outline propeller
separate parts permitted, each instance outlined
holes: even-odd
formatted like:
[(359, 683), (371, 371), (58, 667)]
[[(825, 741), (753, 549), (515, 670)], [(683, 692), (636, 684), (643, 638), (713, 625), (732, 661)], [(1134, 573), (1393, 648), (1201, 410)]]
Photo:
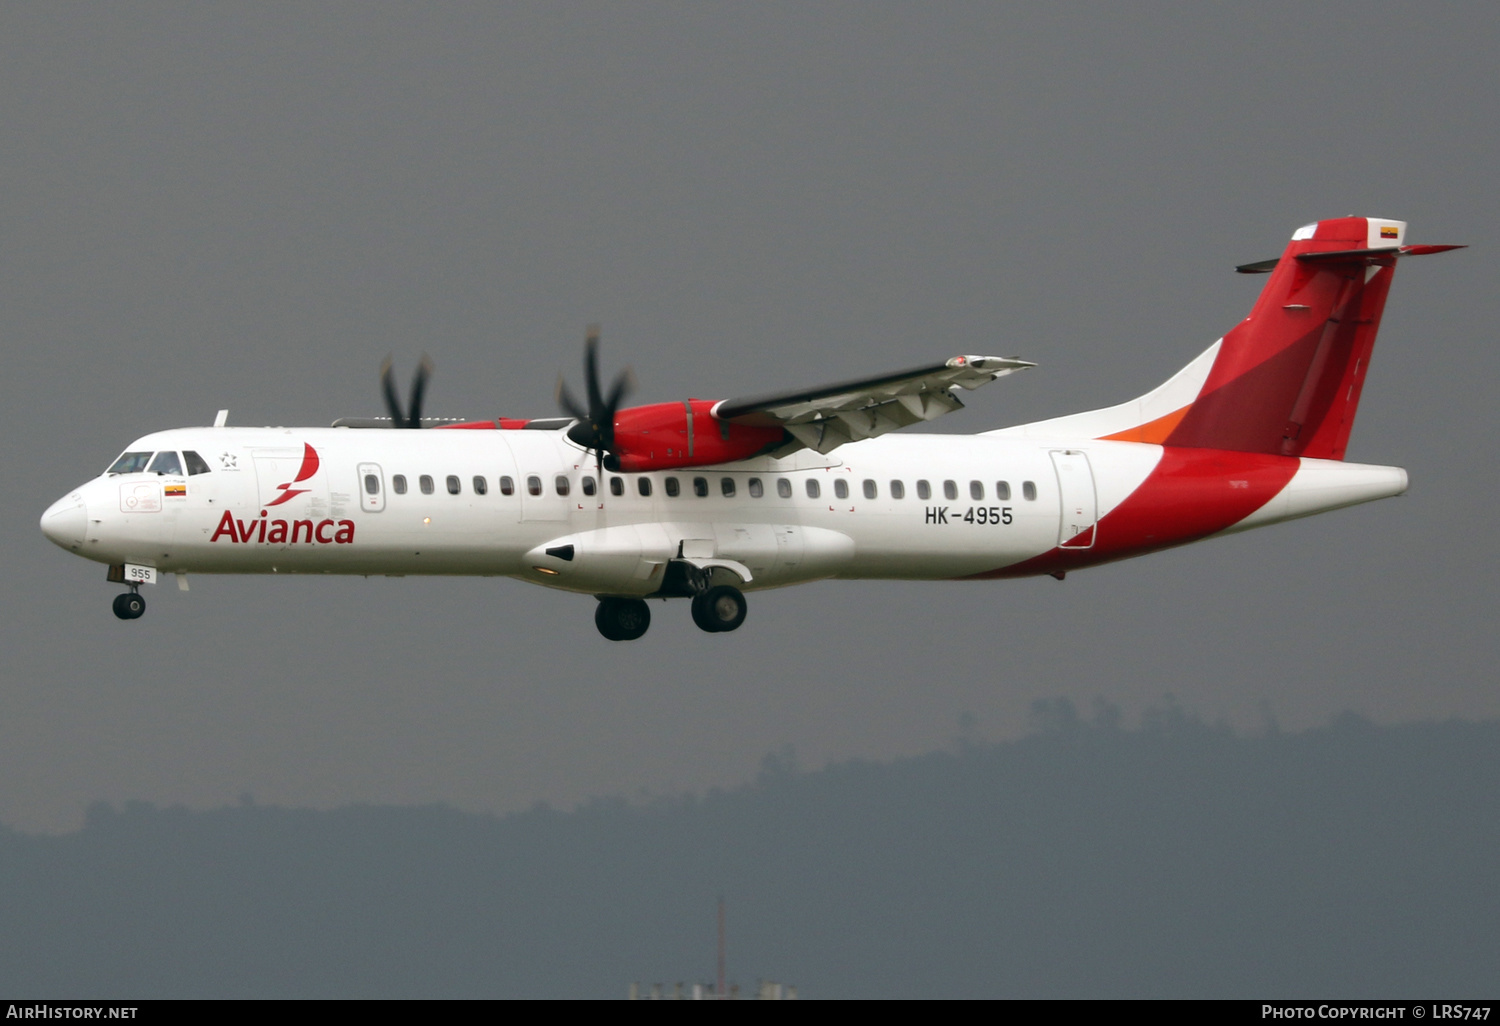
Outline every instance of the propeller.
[(381, 383), (387, 407), (390, 414), (393, 428), (417, 429), (421, 427), (421, 409), (427, 380), (433, 369), (430, 359), (424, 354), (416, 369), (411, 389), (410, 415), (405, 415), (392, 378), (392, 361), (389, 356), (384, 360), (381, 370)]
[[(612, 471), (618, 469), (618, 460), (613, 451), (615, 446), (614, 423), (620, 404), (633, 385), (634, 377), (628, 368), (617, 376), (606, 399), (600, 386), (597, 355), (600, 333), (599, 325), (589, 325), (587, 332), (584, 364), (588, 403), (586, 408), (572, 396), (560, 373), (556, 391), (556, 399), (562, 409), (579, 421), (567, 431), (569, 439), (587, 450), (594, 450), (597, 456), (602, 488), (602, 469), (608, 465)], [(605, 461), (605, 453), (610, 453), (610, 464)]]

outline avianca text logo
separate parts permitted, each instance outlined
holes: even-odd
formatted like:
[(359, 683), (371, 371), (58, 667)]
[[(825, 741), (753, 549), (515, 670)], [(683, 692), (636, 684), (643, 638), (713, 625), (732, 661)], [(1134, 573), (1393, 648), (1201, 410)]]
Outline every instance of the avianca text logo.
[(293, 480), (276, 486), (276, 490), (284, 493), (267, 504), (268, 507), (273, 507), (281, 504), (310, 489), (293, 489), (291, 486), (309, 479), (316, 473), (320, 465), (320, 459), (315, 449), (309, 443), (304, 443), (304, 452), (302, 462)]
[(315, 522), (311, 519), (292, 520), (268, 519), (268, 509), (282, 504), (312, 489), (292, 487), (312, 478), (320, 468), (320, 456), (310, 444), (304, 443), (304, 452), (298, 469), (293, 479), (275, 487), (279, 495), (265, 504), (259, 515), (248, 520), (237, 520), (229, 510), (224, 513), (209, 541), (216, 542), (225, 537), (233, 544), (350, 544), (354, 541), (355, 523), (350, 520), (325, 519)]
[(225, 511), (210, 541), (215, 542), (226, 536), (233, 543), (295, 544), (301, 542), (312, 544), (350, 544), (354, 541), (355, 523), (351, 520), (324, 519), (315, 523), (311, 520), (266, 520), (267, 510), (262, 510), (259, 517), (246, 520), (236, 520), (230, 511)]

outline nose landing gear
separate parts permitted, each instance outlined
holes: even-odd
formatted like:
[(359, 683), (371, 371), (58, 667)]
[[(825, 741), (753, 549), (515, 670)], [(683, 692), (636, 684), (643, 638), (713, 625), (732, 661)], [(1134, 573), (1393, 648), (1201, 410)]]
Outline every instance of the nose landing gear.
[(135, 587), (129, 592), (116, 596), (113, 602), (113, 612), (120, 620), (131, 620), (139, 618), (144, 614), (146, 603)]

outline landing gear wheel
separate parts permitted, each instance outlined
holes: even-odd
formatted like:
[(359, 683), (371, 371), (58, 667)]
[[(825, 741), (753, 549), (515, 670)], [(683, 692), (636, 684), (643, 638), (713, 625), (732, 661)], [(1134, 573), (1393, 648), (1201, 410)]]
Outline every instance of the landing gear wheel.
[(601, 598), (598, 603), (595, 615), (595, 623), (601, 635), (610, 641), (630, 641), (638, 639), (646, 633), (650, 625), (650, 610), (645, 600), (630, 598)]
[(692, 599), (692, 616), (695, 623), (703, 630), (709, 632), (728, 632), (737, 629), (744, 621), (747, 611), (746, 599), (740, 590), (730, 585), (720, 585), (709, 589)]
[(113, 612), (120, 620), (132, 620), (141, 617), (145, 610), (145, 601), (138, 593), (128, 592), (117, 596), (113, 602)]

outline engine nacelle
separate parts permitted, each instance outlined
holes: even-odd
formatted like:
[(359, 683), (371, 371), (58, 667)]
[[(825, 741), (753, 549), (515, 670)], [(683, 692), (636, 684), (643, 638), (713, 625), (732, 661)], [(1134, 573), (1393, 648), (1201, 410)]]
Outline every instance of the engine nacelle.
[(712, 412), (718, 402), (707, 400), (687, 400), (633, 407), (619, 411), (614, 422), (615, 450), (605, 463), (609, 469), (624, 472), (642, 472), (718, 464), (742, 460), (775, 449), (789, 439), (781, 427), (751, 427), (717, 419)]

